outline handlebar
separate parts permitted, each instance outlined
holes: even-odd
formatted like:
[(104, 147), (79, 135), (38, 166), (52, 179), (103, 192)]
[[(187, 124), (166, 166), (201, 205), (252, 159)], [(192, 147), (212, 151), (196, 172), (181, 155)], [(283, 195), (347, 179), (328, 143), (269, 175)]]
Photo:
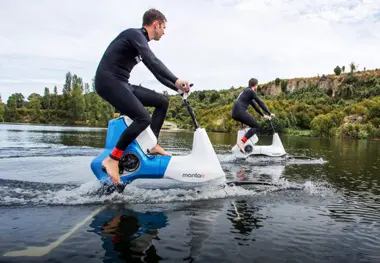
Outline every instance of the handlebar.
[[(182, 94), (183, 100), (187, 100), (188, 95), (189, 97), (190, 92), (188, 92), (186, 93), (179, 89), (178, 89), (177, 93), (178, 92), (181, 96)], [(191, 88), (194, 84), (192, 83), (190, 83), (189, 85)], [(185, 84), (182, 84), (182, 87), (185, 87)]]

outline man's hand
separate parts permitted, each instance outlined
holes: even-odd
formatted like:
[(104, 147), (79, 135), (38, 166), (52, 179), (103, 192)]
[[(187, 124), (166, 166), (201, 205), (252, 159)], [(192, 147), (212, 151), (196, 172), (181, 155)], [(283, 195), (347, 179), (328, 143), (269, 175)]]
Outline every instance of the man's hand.
[(175, 84), (176, 87), (180, 90), (186, 93), (190, 91), (190, 86), (188, 81), (177, 79), (177, 80)]
[(266, 115), (265, 113), (263, 116), (263, 118), (268, 119), (270, 119), (270, 116)]
[(265, 114), (263, 117), (264, 118), (269, 119), (267, 120), (274, 118), (275, 117), (275, 113), (274, 115), (272, 112), (270, 116)]

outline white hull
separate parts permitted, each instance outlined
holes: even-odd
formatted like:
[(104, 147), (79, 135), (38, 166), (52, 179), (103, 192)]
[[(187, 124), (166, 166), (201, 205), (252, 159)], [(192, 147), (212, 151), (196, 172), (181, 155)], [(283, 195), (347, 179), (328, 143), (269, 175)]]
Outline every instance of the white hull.
[[(256, 134), (253, 136), (248, 140), (245, 142), (244, 147), (246, 152), (244, 153), (241, 152), (239, 147), (236, 144), (232, 149), (232, 151), (235, 156), (243, 158), (254, 155), (264, 155), (273, 157), (277, 157), (286, 155), (286, 152), (284, 148), (278, 133), (274, 133), (273, 135), (272, 144), (270, 145), (256, 145), (257, 141), (258, 143), (258, 138)], [(238, 135), (237, 141), (239, 141), (243, 135), (244, 135), (247, 130), (248, 129), (244, 130), (239, 130)]]
[(172, 179), (180, 182), (191, 183), (200, 183), (212, 181), (218, 181), (222, 182), (225, 181), (225, 174), (222, 168), (206, 132), (204, 128), (198, 128), (194, 134), (192, 151), (189, 155), (183, 156), (173, 156), (170, 161), (163, 178)]

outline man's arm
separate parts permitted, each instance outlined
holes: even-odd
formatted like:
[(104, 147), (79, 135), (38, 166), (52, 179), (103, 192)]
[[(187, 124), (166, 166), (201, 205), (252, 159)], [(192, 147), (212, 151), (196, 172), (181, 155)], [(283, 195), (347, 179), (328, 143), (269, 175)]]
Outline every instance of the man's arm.
[(179, 89), (176, 87), (175, 83), (174, 83), (169, 80), (162, 77), (160, 76), (162, 75), (157, 75), (153, 73), (155, 76), (162, 84), (175, 91), (178, 92)]
[(253, 99), (250, 103), (257, 113), (258, 113), (262, 116), (264, 116), (264, 115), (254, 100)]
[(258, 97), (256, 92), (252, 91), (253, 93), (253, 100), (257, 102), (262, 109), (269, 115), (271, 115), (271, 113), (263, 101)]
[(143, 35), (137, 32), (134, 32), (135, 36), (131, 41), (132, 45), (138, 50), (141, 55), (143, 62), (147, 67), (160, 82), (166, 86), (176, 91), (178, 90), (175, 84), (178, 78), (162, 63), (162, 61), (157, 58), (151, 50), (148, 44)]

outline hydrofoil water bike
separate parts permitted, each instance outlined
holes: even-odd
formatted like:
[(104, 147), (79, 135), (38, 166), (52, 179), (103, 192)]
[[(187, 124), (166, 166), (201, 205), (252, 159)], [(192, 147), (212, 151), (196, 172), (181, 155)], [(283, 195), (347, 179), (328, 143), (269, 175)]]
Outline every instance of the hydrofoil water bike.
[[(255, 134), (249, 139), (244, 143), (244, 154), (236, 144), (231, 150), (234, 155), (239, 158), (246, 158), (253, 155), (263, 155), (273, 157), (281, 157), (287, 154), (284, 148), (280, 138), (277, 132), (275, 132), (272, 122), (269, 116), (269, 120), (272, 126), (273, 132), (272, 145), (257, 145), (259, 140), (256, 134)], [(238, 131), (237, 136), (237, 144), (241, 139), (247, 132), (251, 128), (243, 128)]]
[[(157, 139), (149, 125), (125, 150), (119, 162), (119, 172), (122, 185), (116, 186), (119, 192), (124, 190), (125, 185), (129, 184), (137, 179), (169, 179), (186, 184), (202, 184), (211, 182), (219, 184), (226, 180), (225, 174), (210, 141), (205, 129), (200, 127), (195, 118), (194, 113), (187, 99), (189, 93), (182, 93), (182, 98), (192, 119), (195, 128), (191, 153), (183, 156), (167, 156), (151, 155), (150, 150), (157, 144)], [(109, 121), (104, 151), (91, 161), (91, 168), (96, 177), (102, 184), (109, 185), (113, 185), (112, 180), (102, 168), (102, 162), (111, 152), (115, 146), (123, 131), (131, 125), (132, 121), (128, 116), (121, 116), (117, 118)]]

